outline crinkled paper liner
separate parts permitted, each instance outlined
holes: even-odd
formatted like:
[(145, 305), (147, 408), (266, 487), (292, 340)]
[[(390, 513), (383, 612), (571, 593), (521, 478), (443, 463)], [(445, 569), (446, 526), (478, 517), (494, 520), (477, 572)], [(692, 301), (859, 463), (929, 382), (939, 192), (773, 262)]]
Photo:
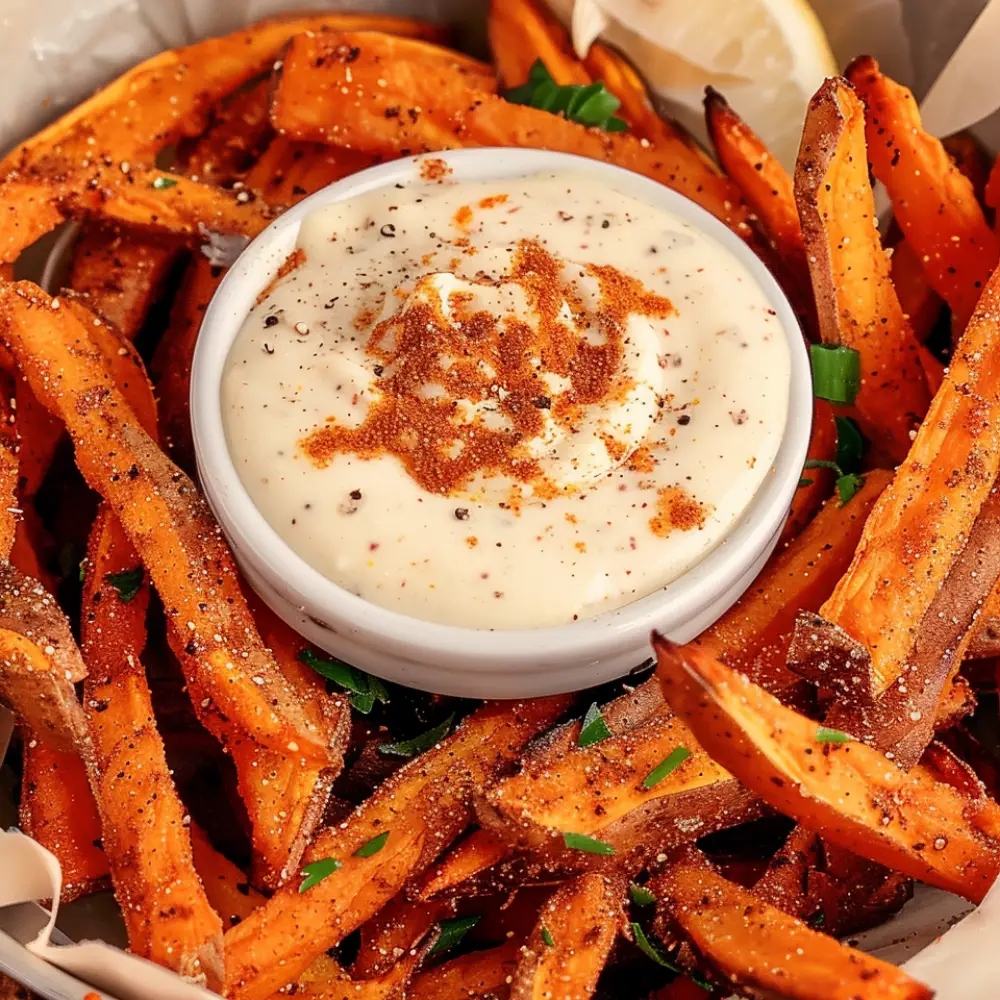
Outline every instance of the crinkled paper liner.
[[(458, 23), (462, 30), (461, 45), (482, 50), (484, 0), (36, 0), (31, 3), (0, 2), (0, 57), (11, 85), (0, 97), (0, 143), (6, 148), (82, 98), (100, 83), (159, 50), (227, 31), (273, 13), (336, 8), (382, 10)], [(852, 19), (871, 25), (871, 51), (890, 72), (912, 85), (924, 99), (922, 104), (929, 130), (942, 135), (971, 126), (991, 148), (1000, 148), (1000, 78), (995, 55), (1000, 34), (1000, 0), (814, 0), (840, 62), (859, 54)], [(97, 939), (74, 944), (56, 928), (58, 904), (45, 911), (37, 901), (60, 898), (61, 873), (55, 857), (21, 833), (0, 831), (0, 910), (32, 908), (31, 919), (16, 922), (41, 928), (33, 939), (22, 933), (23, 948), (0, 930), (0, 966), (52, 998), (80, 1000), (91, 987), (116, 1000), (204, 1000), (214, 995), (164, 969)], [(892, 920), (850, 943), (899, 964), (936, 990), (939, 1000), (997, 1000), (998, 986), (996, 937), (1000, 927), (1000, 883), (977, 910), (945, 893), (918, 885), (915, 898)], [(95, 915), (77, 937), (117, 937), (111, 923)], [(12, 717), (0, 708), (0, 761), (12, 733)], [(51, 973), (29, 956), (35, 956), (75, 977), (77, 981)]]

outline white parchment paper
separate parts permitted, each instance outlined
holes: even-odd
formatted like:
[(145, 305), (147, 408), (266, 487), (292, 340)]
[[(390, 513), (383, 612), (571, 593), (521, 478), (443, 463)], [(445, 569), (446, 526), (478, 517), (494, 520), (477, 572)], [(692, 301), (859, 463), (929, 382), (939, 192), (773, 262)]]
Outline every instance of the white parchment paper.
[[(9, 148), (128, 67), (162, 49), (237, 28), (260, 17), (282, 12), (337, 8), (381, 10), (414, 15), (459, 25), (459, 43), (473, 51), (483, 52), (485, 0), (95, 0), (0, 0), (0, 59), (8, 84), (0, 93), (0, 148)], [(841, 63), (867, 50), (877, 57), (889, 73), (912, 86), (920, 98), (929, 93), (925, 111), (939, 135), (976, 123), (977, 133), (995, 149), (1000, 146), (1000, 72), (995, 67), (995, 53), (1000, 42), (1000, 0), (812, 0)], [(995, 942), (1000, 931), (1000, 889), (995, 887), (983, 905), (942, 937), (937, 937), (968, 911), (968, 904), (935, 890), (921, 890), (897, 918), (859, 940), (859, 945), (890, 960), (901, 961), (916, 948), (924, 948), (906, 967), (937, 990), (938, 1000), (995, 1000), (999, 993)], [(0, 958), (8, 969), (54, 997), (80, 999), (91, 986), (121, 1000), (195, 1000), (213, 995), (162, 969), (97, 940), (65, 945), (55, 928), (58, 906), (35, 922), (43, 928), (18, 956), (18, 945), (0, 932)], [(55, 857), (17, 832), (0, 833), (0, 910), (58, 897), (61, 877)], [(40, 976), (30, 956), (39, 956), (84, 982)], [(0, 759), (10, 736), (10, 716), (0, 708)], [(99, 938), (107, 928), (91, 919), (85, 936)], [(966, 36), (970, 40), (942, 77), (949, 60)], [(980, 27), (969, 34), (981, 14)]]

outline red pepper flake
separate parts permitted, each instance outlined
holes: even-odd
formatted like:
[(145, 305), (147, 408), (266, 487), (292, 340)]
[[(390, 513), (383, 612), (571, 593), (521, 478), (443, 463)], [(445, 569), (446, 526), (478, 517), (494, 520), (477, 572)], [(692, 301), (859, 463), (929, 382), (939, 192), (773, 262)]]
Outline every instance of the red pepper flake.
[(374, 552), (379, 548), (380, 543), (373, 542), (369, 544), (369, 551)]

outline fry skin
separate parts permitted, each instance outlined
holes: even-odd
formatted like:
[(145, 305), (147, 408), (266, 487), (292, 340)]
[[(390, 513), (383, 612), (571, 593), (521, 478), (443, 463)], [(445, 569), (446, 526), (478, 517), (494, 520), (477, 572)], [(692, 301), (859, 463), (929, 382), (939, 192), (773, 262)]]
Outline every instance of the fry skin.
[(985, 219), (971, 182), (956, 165), (941, 142), (923, 130), (916, 101), (911, 92), (883, 74), (875, 60), (865, 55), (852, 63), (846, 74), (867, 106), (868, 153), (873, 172), (888, 190), (901, 230), (922, 261), (929, 283), (951, 307), (959, 331), (964, 330), (973, 314), (978, 299), (1000, 257), (1000, 245)]
[(91, 673), (85, 684), (85, 701), (93, 750), (91, 777), (115, 892), (125, 921), (131, 951), (217, 989), (222, 980), (222, 923), (210, 904), (195, 869), (190, 841), (185, 822), (186, 810), (177, 795), (153, 715), (151, 699), (140, 657), (146, 640), (145, 618), (150, 592), (143, 581), (129, 599), (114, 575), (135, 573), (142, 565), (110, 507), (104, 506), (91, 533), (82, 619), (83, 648)]
[(895, 462), (902, 461), (910, 447), (910, 432), (926, 413), (930, 395), (915, 341), (890, 280), (888, 263), (877, 234), (874, 197), (868, 180), (863, 106), (845, 81), (827, 80), (810, 102), (795, 177), (795, 193), (816, 301), (820, 334), (823, 342), (855, 348), (860, 354), (862, 383), (855, 404), (863, 434)]
[[(260, 909), (226, 934), (227, 996), (244, 1000), (264, 998), (296, 978), (310, 962), (372, 916), (412, 877), (421, 873), (468, 825), (472, 790), (485, 784), (504, 765), (516, 759), (527, 740), (552, 724), (571, 702), (566, 696), (521, 703), (488, 703), (469, 716), (453, 734), (394, 773), (345, 822), (318, 832), (307, 852), (305, 862), (331, 857), (341, 862), (342, 867), (301, 895), (296, 884), (285, 885)], [(383, 831), (390, 831), (385, 845), (371, 857), (359, 857), (355, 852)]]
[(672, 943), (675, 929), (694, 946), (701, 960), (708, 963), (727, 987), (738, 985), (776, 993), (793, 1000), (931, 1000), (933, 992), (894, 966), (841, 944), (834, 938), (813, 929), (722, 877), (697, 850), (691, 849), (649, 884), (657, 900), (656, 933)]
[(528, 939), (513, 975), (510, 991), (510, 1000), (585, 1000), (592, 995), (615, 940), (624, 927), (624, 884), (617, 879), (596, 873), (582, 875), (560, 888), (542, 909), (535, 929)]
[[(322, 734), (305, 717), (300, 701), (262, 645), (240, 591), (231, 554), (221, 541), (207, 506), (187, 477), (165, 457), (145, 431), (106, 371), (86, 329), (67, 310), (55, 308), (52, 300), (31, 283), (0, 285), (5, 335), (22, 370), (39, 397), (67, 422), (84, 476), (111, 503), (132, 538), (166, 606), (172, 642), (193, 686), (205, 688), (228, 719), (265, 744), (299, 753), (320, 763), (331, 759)], [(188, 586), (188, 579), (205, 579), (208, 572), (220, 595), (206, 602), (198, 589)]]
[(877, 751), (859, 742), (819, 741), (817, 723), (785, 707), (759, 687), (694, 646), (679, 647), (660, 636), (654, 636), (659, 679), (670, 705), (683, 717), (705, 748), (740, 780), (776, 808), (844, 849), (979, 903), (1000, 871), (1000, 845), (995, 836), (980, 827), (989, 825), (990, 813), (918, 768), (906, 773)]
[[(384, 156), (475, 146), (514, 146), (557, 150), (611, 162), (657, 180), (699, 203), (748, 240), (754, 239), (743, 203), (730, 201), (732, 192), (727, 182), (706, 187), (704, 165), (694, 170), (688, 147), (661, 149), (625, 133), (608, 133), (586, 128), (544, 111), (509, 103), (478, 88), (461, 69), (444, 65), (387, 60), (385, 36), (358, 33), (295, 38), (286, 52), (271, 111), (274, 127), (294, 138), (327, 143)], [(345, 102), (340, 89), (348, 85), (354, 98)], [(349, 65), (343, 60), (345, 51), (353, 57)], [(322, 60), (322, 74), (316, 71), (317, 60)]]

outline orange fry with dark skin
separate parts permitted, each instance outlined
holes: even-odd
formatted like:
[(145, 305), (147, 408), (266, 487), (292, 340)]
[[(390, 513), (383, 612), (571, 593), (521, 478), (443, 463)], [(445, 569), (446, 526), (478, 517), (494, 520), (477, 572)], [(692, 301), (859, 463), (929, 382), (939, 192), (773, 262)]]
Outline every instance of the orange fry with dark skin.
[[(701, 204), (746, 239), (753, 240), (744, 204), (731, 201), (731, 186), (724, 182), (707, 186), (705, 166), (693, 164), (687, 146), (660, 148), (626, 133), (609, 133), (587, 128), (541, 110), (513, 104), (480, 89), (461, 67), (386, 60), (385, 42), (368, 33), (344, 34), (339, 36), (297, 36), (287, 50), (272, 107), (272, 124), (294, 138), (328, 143), (383, 156), (477, 146), (510, 146), (558, 150), (610, 162), (657, 180)], [(338, 52), (348, 51), (354, 57), (348, 66)], [(345, 102), (341, 89), (348, 86), (353, 97)], [(322, 60), (322, 71), (317, 71), (317, 60)]]
[[(84, 326), (31, 283), (0, 285), (5, 334), (24, 374), (45, 403), (65, 421), (75, 442), (77, 459), (86, 479), (111, 503), (132, 538), (166, 606), (172, 642), (195, 687), (203, 687), (230, 720), (263, 743), (324, 763), (332, 758), (323, 735), (304, 715), (302, 704), (261, 643), (239, 587), (231, 554), (221, 541), (207, 506), (187, 477), (159, 451), (112, 380)], [(191, 580), (213, 580), (217, 595), (206, 601), (200, 587), (191, 587)]]
[[(226, 934), (227, 995), (242, 1000), (262, 1000), (298, 977), (313, 960), (371, 917), (413, 877), (420, 874), (467, 826), (471, 818), (471, 794), (517, 758), (528, 740), (548, 728), (571, 703), (569, 697), (555, 697), (528, 702), (488, 703), (470, 715), (454, 733), (395, 772), (346, 821), (318, 832), (307, 852), (306, 864), (333, 857), (342, 867), (301, 894), (297, 884), (284, 885), (263, 907)], [(380, 850), (366, 858), (355, 852), (383, 832), (390, 834)]]
[(901, 461), (910, 447), (910, 433), (926, 412), (931, 397), (920, 361), (919, 351), (889, 277), (888, 263), (878, 236), (873, 192), (869, 183), (865, 149), (864, 108), (848, 84), (841, 80), (828, 79), (809, 103), (795, 178), (795, 192), (816, 302), (820, 334), (824, 343), (851, 347), (860, 353), (861, 387), (855, 402), (859, 423), (867, 438), (894, 461)]
[(513, 975), (510, 990), (510, 1000), (586, 1000), (593, 994), (612, 947), (624, 927), (624, 881), (601, 874), (593, 873), (580, 876), (561, 887), (541, 910), (538, 923), (526, 942)]
[(868, 155), (874, 174), (887, 188), (903, 235), (912, 245), (923, 264), (929, 283), (951, 307), (959, 330), (965, 329), (983, 289), (1000, 258), (1000, 244), (988, 225), (971, 181), (963, 174), (940, 141), (922, 129), (918, 106), (911, 92), (882, 73), (876, 60), (864, 55), (848, 67), (847, 76), (867, 106)]
[(498, 947), (461, 956), (417, 974), (407, 990), (407, 1000), (468, 1000), (472, 997), (502, 994), (515, 970), (521, 953), (522, 942), (515, 938)]
[(774, 697), (696, 646), (681, 647), (655, 635), (659, 679), (666, 698), (710, 754), (773, 807), (849, 851), (979, 903), (1000, 872), (1000, 842), (996, 838), (994, 810), (965, 798), (918, 767), (907, 773), (876, 750), (854, 740), (828, 739), (817, 723), (780, 704)]
[(101, 817), (104, 843), (115, 891), (126, 924), (130, 950), (185, 975), (203, 979), (211, 987), (218, 988), (222, 977), (222, 923), (210, 904), (195, 869), (184, 807), (176, 792), (153, 715), (151, 697), (140, 658), (146, 641), (145, 621), (149, 592), (136, 554), (110, 507), (102, 508), (91, 536), (82, 618), (83, 648), (91, 672), (85, 684), (85, 703), (93, 749), (92, 784)]
[(533, 0), (491, 0), (487, 21), (490, 48), (503, 86), (508, 89), (527, 82), (532, 65), (538, 60), (542, 62), (557, 85), (586, 85), (592, 82), (590, 75), (574, 53), (567, 33), (549, 12), (544, 10)]
[(109, 874), (108, 861), (102, 846), (101, 823), (91, 791), (85, 765), (77, 751), (56, 751), (26, 732), (24, 742), (22, 785), (19, 818), (22, 831), (54, 854), (59, 861), (62, 874), (61, 902), (67, 902), (107, 887)]
[(798, 1000), (931, 1000), (933, 992), (893, 965), (852, 949), (763, 901), (720, 875), (696, 849), (691, 849), (650, 883), (649, 889), (657, 898), (656, 932), (671, 944), (679, 938), (693, 946), (702, 962), (706, 963), (729, 988), (738, 985)]

